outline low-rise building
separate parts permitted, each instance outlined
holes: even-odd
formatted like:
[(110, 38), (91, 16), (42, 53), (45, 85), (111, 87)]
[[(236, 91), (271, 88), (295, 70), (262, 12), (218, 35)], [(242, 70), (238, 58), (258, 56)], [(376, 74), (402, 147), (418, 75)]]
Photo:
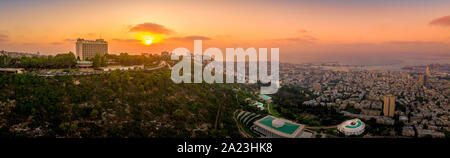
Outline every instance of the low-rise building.
[(89, 61), (77, 61), (76, 66), (82, 68), (92, 67), (93, 66), (93, 62)]
[(424, 129), (417, 129), (418, 138), (419, 137), (423, 137), (430, 136), (434, 138), (445, 138), (445, 134), (444, 133), (432, 130)]
[(303, 138), (308, 136), (312, 136), (309, 133), (304, 131), (305, 126), (282, 118), (277, 118), (273, 116), (268, 115), (254, 122), (254, 126), (251, 128), (257, 133), (261, 135), (261, 137), (270, 138)]
[(405, 136), (411, 136), (411, 137), (415, 135), (415, 132), (412, 126), (404, 126), (402, 129), (402, 135)]
[(144, 69), (144, 65), (141, 65), (137, 66), (113, 66), (100, 68), (104, 71), (107, 72), (116, 70), (120, 70), (124, 71), (128, 70), (143, 69)]
[(23, 74), (24, 73), (24, 69), (22, 68), (0, 68), (0, 72), (11, 73)]
[(399, 116), (399, 120), (402, 122), (408, 122), (408, 117), (406, 116)]
[(269, 96), (262, 94), (260, 94), (259, 97), (261, 99), (268, 103), (269, 103), (273, 100), (270, 99), (273, 99)]

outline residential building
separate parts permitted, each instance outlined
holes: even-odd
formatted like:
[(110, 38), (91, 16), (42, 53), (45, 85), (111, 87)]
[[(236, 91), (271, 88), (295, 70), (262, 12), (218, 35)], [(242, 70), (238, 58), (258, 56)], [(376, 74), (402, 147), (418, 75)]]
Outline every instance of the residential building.
[(383, 112), (384, 116), (391, 117), (395, 116), (394, 115), (395, 109), (395, 96), (391, 95), (393, 94), (388, 94), (383, 97), (384, 99)]

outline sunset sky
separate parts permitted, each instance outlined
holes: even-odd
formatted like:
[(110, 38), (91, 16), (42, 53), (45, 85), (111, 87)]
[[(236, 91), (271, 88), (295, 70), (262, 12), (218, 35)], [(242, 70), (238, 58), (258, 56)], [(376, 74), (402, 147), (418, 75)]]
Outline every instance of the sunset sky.
[[(170, 51), (178, 47), (192, 48), (194, 39), (203, 39), (204, 48), (217, 47), (223, 49), (227, 47), (255, 47), (280, 48), (280, 59), (288, 61), (310, 60), (336, 56), (393, 55), (430, 55), (450, 57), (450, 0), (308, 0), (283, 0), (217, 1), (197, 0), (147, 1), (100, 0), (96, 1), (86, 0), (69, 0), (61, 1), (39, 0), (0, 0), (0, 50), (28, 52), (46, 54), (64, 53), (70, 51), (75, 51), (75, 38), (95, 39), (101, 37), (109, 42), (109, 53), (127, 52), (131, 54), (150, 53), (158, 53), (164, 50)], [(159, 39), (147, 46), (142, 38), (149, 35)]]

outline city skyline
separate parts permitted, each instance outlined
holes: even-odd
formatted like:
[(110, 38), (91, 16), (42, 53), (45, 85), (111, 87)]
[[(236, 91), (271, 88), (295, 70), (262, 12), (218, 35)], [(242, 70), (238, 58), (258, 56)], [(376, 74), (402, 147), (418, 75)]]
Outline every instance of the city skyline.
[(0, 48), (9, 51), (38, 52), (48, 54), (64, 53), (70, 51), (75, 52), (74, 44), (77, 38), (94, 39), (103, 38), (110, 43), (109, 53), (115, 54), (126, 52), (133, 54), (148, 53), (158, 53), (162, 51), (170, 51), (178, 47), (192, 48), (194, 39), (203, 39), (205, 47), (217, 47), (223, 49), (227, 47), (251, 47), (280, 48), (280, 60), (288, 62), (296, 62), (319, 61), (323, 59), (334, 60), (351, 57), (352, 59), (369, 61), (380, 56), (372, 63), (384, 63), (384, 56), (391, 56), (389, 63), (394, 62), (400, 58), (411, 57), (420, 58), (427, 56), (449, 59), (450, 39), (450, 2), (438, 0), (424, 2), (418, 1), (361, 1), (347, 0), (338, 2), (323, 0), (313, 2), (305, 1), (249, 1), (245, 2), (231, 1), (198, 1), (194, 3), (179, 1), (133, 1), (133, 3), (120, 1), (71, 1), (57, 2), (44, 0), (32, 1), (7, 1), (0, 2), (0, 8), (4, 11), (0, 19), (9, 19), (0, 28)]
[[(401, 146), (412, 150), (426, 139), (428, 145), (449, 146), (439, 142), (450, 137), (450, 0), (313, 0), (191, 0), (133, 0), (129, 1), (117, 0), (1, 0), (0, 5), (0, 76), (0, 138), (70, 138), (61, 141), (83, 138), (72, 143), (78, 144), (91, 138), (124, 138), (123, 143), (128, 139), (145, 138), (145, 142), (155, 143), (155, 147), (144, 145), (145, 151), (167, 149), (171, 152), (188, 153), (216, 156), (220, 153), (297, 153), (310, 150), (297, 144), (328, 151), (322, 146), (334, 140), (344, 144), (331, 143), (333, 151), (339, 146), (365, 152), (369, 144), (395, 149)], [(396, 138), (392, 142), (373, 140), (375, 138)], [(285, 139), (275, 142), (273, 138), (313, 138), (309, 139)], [(105, 146), (100, 143), (88, 149), (98, 150), (97, 146)], [(282, 145), (296, 147), (292, 151)], [(111, 141), (105, 143), (121, 148)], [(157, 142), (168, 137), (171, 141)], [(21, 149), (21, 145), (13, 141)]]

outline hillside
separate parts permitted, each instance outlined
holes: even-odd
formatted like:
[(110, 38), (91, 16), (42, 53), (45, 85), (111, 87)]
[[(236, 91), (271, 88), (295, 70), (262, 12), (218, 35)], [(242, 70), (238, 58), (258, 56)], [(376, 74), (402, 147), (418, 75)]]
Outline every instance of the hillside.
[(166, 69), (151, 71), (133, 71), (104, 73), (99, 75), (42, 77), (30, 75), (10, 74), (0, 74), (0, 137), (85, 137), (89, 138), (96, 137), (151, 137), (155, 138), (178, 137), (240, 137), (237, 127), (232, 118), (232, 112), (242, 106), (237, 102), (234, 92), (225, 84), (174, 84), (170, 79), (170, 71)]

